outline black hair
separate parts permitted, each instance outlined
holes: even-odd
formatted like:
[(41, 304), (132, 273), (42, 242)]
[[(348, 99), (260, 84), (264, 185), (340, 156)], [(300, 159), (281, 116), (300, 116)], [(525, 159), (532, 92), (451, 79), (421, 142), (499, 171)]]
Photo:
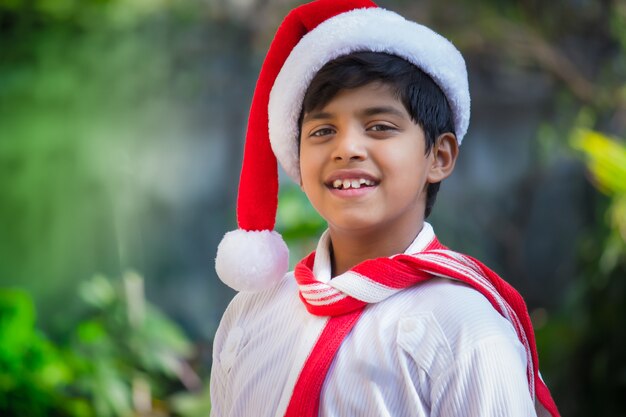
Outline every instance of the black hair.
[[(342, 56), (325, 64), (317, 73), (311, 82), (304, 97), (298, 125), (301, 127), (304, 114), (323, 107), (334, 98), (340, 90), (357, 88), (376, 81), (381, 82), (391, 87), (415, 123), (419, 124), (425, 133), (426, 147), (426, 155), (430, 152), (436, 140), (441, 134), (449, 132), (455, 134), (451, 108), (444, 94), (431, 77), (414, 65), (404, 59), (391, 54), (366, 51)], [(428, 185), (425, 212), (425, 219), (430, 215), (441, 183), (432, 183)]]

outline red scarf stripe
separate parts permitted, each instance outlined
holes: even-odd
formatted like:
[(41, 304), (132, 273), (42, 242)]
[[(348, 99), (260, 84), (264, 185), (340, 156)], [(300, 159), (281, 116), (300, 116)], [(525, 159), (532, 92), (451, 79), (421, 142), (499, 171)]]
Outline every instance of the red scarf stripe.
[(339, 301), (341, 299), (346, 297), (346, 295), (338, 291), (332, 293), (328, 292), (326, 293), (306, 294), (302, 294), (305, 299), (310, 303), (316, 305), (324, 305), (329, 304), (333, 302)]
[(327, 288), (319, 289), (306, 289), (305, 286), (303, 291), (303, 285), (299, 287), (301, 294), (308, 300), (321, 300), (330, 298), (342, 293), (337, 289), (324, 284)]
[(303, 295), (309, 304), (317, 306), (324, 306), (333, 304), (339, 302), (344, 299), (349, 297), (345, 294), (341, 293), (337, 293), (326, 297), (312, 299), (304, 295)]
[(290, 417), (317, 417), (319, 410), (319, 398), (325, 377), (342, 340), (348, 335), (368, 303), (358, 297), (374, 302), (381, 301), (399, 291), (434, 277), (442, 277), (463, 282), (482, 293), (496, 310), (511, 323), (527, 353), (527, 374), (530, 392), (552, 416), (560, 416), (549, 391), (538, 372), (538, 359), (532, 327), (524, 300), (516, 290), (491, 270), (474, 258), (450, 251), (434, 239), (423, 252), (413, 255), (403, 255), (366, 261), (327, 284), (317, 281), (313, 274), (314, 252), (300, 262), (295, 269), (296, 280), (301, 288), (300, 297), (311, 314), (331, 317), (306, 361), (293, 391), (286, 415)]
[(480, 273), (478, 269), (472, 264), (467, 262), (467, 259), (457, 259), (454, 255), (456, 254), (448, 250), (437, 250), (432, 252), (417, 254), (413, 256), (406, 257), (402, 255), (398, 256), (406, 262), (414, 265), (414, 258), (417, 258), (433, 265), (437, 269), (442, 266), (447, 270), (451, 270), (457, 272), (457, 275), (463, 277), (468, 275), (486, 287), (495, 289), (494, 285)]
[(300, 298), (303, 302), (309, 313), (318, 316), (329, 316), (333, 317), (343, 315), (363, 308), (363, 307), (368, 304), (350, 297), (346, 297), (338, 302), (326, 305), (311, 305), (300, 293)]
[[(395, 258), (382, 258), (374, 260), (368, 260), (354, 267), (353, 271), (361, 275), (367, 276), (369, 279), (387, 287), (394, 288), (400, 290), (408, 287), (414, 285), (416, 280), (424, 279), (428, 279), (428, 275), (420, 271), (416, 271), (408, 265), (399, 264)], [(392, 270), (394, 274), (389, 274)]]
[(322, 305), (331, 304), (332, 302), (336, 302), (343, 298), (347, 297), (346, 295), (338, 291), (338, 292), (322, 294), (324, 293), (312, 294), (302, 294), (305, 299), (310, 303), (314, 305)]
[[(399, 264), (396, 260), (397, 255), (391, 258), (381, 258), (368, 260), (354, 267), (352, 271), (356, 272), (374, 281), (387, 287), (398, 289), (404, 289), (415, 284), (415, 283), (429, 278), (428, 274), (425, 274), (409, 265)], [(423, 251), (430, 251), (445, 247), (435, 238), (428, 244)], [(395, 274), (388, 274), (391, 270)]]
[(324, 380), (335, 354), (345, 337), (355, 325), (364, 309), (360, 309), (348, 314), (332, 317), (326, 325), (311, 352), (297, 380), (291, 400), (285, 413), (285, 417), (317, 417), (319, 413), (319, 394), (322, 388)]

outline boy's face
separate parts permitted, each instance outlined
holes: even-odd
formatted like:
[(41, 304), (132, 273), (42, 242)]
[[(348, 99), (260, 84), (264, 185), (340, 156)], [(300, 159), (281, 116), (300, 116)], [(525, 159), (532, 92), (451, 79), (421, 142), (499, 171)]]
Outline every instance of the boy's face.
[(373, 232), (383, 232), (396, 233), (406, 228), (413, 229), (423, 222), (427, 187), (435, 159), (432, 151), (426, 156), (424, 132), (421, 127), (412, 121), (406, 109), (396, 97), (389, 86), (375, 82), (355, 89), (341, 90), (325, 107), (305, 113), (301, 129), (300, 146), (300, 161), (302, 188), (314, 207), (328, 223), (331, 231), (352, 233)]

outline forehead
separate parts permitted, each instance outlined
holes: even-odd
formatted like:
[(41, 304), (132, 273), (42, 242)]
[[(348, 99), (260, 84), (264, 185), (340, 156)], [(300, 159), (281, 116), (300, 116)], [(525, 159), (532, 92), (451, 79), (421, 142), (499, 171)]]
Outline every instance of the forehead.
[(305, 112), (303, 122), (305, 122), (310, 119), (321, 113), (356, 112), (363, 112), (367, 113), (367, 109), (387, 109), (392, 113), (398, 113), (397, 116), (409, 116), (395, 89), (392, 85), (386, 83), (375, 81), (359, 87), (338, 90), (334, 95), (309, 112)]

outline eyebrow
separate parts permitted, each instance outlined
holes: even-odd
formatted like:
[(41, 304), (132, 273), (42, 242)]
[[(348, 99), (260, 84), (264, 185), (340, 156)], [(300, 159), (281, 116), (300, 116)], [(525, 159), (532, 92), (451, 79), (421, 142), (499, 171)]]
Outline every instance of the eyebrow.
[(395, 115), (401, 117), (406, 117), (405, 113), (398, 109), (394, 107), (390, 106), (381, 106), (375, 107), (367, 108), (359, 112), (363, 116), (370, 116), (380, 114), (390, 114)]
[(326, 119), (332, 118), (333, 114), (332, 113), (324, 112), (317, 112), (313, 113), (305, 114), (304, 119), (303, 117), (302, 123), (309, 122), (307, 121)]
[[(390, 106), (379, 106), (375, 107), (370, 107), (359, 111), (358, 113), (361, 117), (365, 117), (370, 116), (381, 114), (389, 114), (394, 115), (400, 117), (406, 117), (406, 114), (400, 110), (394, 107)], [(325, 112), (313, 112), (305, 115), (302, 122), (303, 123), (315, 120), (329, 119), (333, 117), (333, 113)]]

